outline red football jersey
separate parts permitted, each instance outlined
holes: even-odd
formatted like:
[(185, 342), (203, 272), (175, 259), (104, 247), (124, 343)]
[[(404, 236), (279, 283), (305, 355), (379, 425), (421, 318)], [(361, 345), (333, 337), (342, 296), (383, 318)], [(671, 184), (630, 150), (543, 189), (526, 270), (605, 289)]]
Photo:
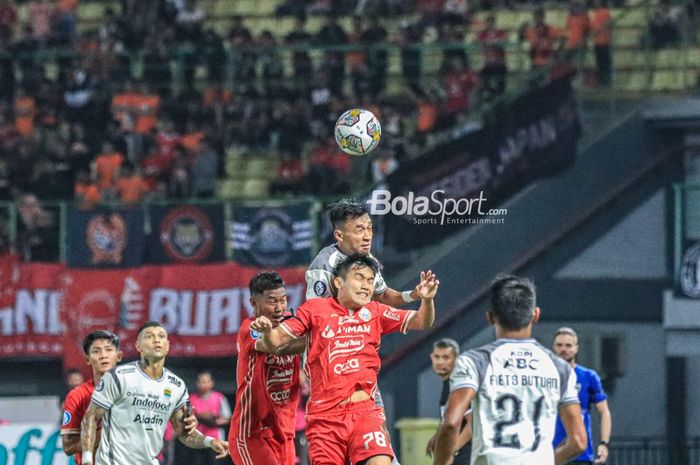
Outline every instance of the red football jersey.
[[(80, 434), (81, 430), (81, 424), (83, 417), (91, 402), (92, 395), (95, 389), (93, 379), (90, 379), (70, 391), (65, 399), (63, 417), (60, 433), (61, 435)], [(76, 465), (81, 465), (82, 461), (82, 453), (77, 453), (73, 456), (75, 461)], [(98, 423), (98, 429), (102, 426)]]
[(250, 318), (242, 322), (237, 337), (238, 358), (237, 365), (237, 384), (236, 401), (229, 433), (229, 441), (240, 440), (253, 436), (257, 437), (271, 435), (280, 440), (295, 437), (295, 418), (299, 395), (300, 355), (275, 355), (256, 351), (254, 347), (258, 333), (250, 329), (250, 325), (256, 319)]
[(296, 316), (283, 322), (280, 326), (293, 337), (307, 336), (307, 357), (305, 369), (310, 376), (311, 394), (306, 410), (310, 414), (329, 410), (351, 396), (356, 390), (363, 390), (373, 397), (377, 388), (377, 379), (381, 364), (378, 354), (382, 335), (398, 331), (407, 332), (409, 322), (417, 312), (401, 310), (376, 302), (371, 302), (358, 311), (349, 310), (340, 305), (334, 297), (307, 300), (297, 311)]

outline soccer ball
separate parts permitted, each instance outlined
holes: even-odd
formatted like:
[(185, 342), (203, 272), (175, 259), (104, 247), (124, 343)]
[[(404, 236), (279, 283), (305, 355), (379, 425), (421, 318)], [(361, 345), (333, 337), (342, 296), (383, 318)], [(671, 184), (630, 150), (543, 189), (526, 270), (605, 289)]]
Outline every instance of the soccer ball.
[(341, 150), (350, 155), (355, 156), (363, 156), (368, 154), (375, 149), (379, 142), (381, 137), (381, 127), (379, 122), (375, 115), (369, 111), (364, 109), (351, 109), (342, 114), (335, 125), (335, 138), (337, 143)]

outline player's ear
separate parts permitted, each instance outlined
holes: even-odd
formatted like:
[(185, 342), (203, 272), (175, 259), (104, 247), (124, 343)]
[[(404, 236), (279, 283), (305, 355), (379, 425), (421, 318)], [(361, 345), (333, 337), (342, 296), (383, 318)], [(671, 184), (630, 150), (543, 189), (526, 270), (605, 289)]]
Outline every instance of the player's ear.
[(123, 353), (120, 349), (117, 353), (117, 362), (121, 362), (123, 357)]
[(532, 320), (532, 324), (537, 323), (540, 317), (541, 313), (540, 308), (535, 306)]
[(333, 280), (333, 285), (336, 290), (336, 294), (342, 283), (342, 278), (339, 276), (334, 276), (332, 282)]
[(343, 235), (342, 231), (339, 229), (334, 229), (334, 233), (333, 234), (336, 241), (342, 241)]

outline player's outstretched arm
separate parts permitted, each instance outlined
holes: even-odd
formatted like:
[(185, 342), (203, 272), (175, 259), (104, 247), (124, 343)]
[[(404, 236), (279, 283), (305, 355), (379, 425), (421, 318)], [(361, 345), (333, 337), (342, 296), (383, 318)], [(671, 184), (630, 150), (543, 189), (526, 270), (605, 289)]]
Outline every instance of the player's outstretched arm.
[(420, 277), (421, 279), (417, 289), (421, 300), (421, 304), (416, 314), (411, 320), (408, 325), (408, 330), (421, 330), (431, 328), (435, 319), (435, 313), (434, 298), (437, 292), (439, 286), (439, 282), (433, 272), (429, 270), (421, 273)]
[(250, 325), (251, 329), (260, 333), (261, 333), (261, 337), (256, 340), (255, 348), (257, 351), (269, 353), (277, 353), (278, 350), (286, 346), (292, 342), (294, 338), (280, 327), (273, 327), (272, 323), (266, 316), (260, 316)]
[(437, 434), (437, 439), (434, 450), (433, 465), (446, 465), (450, 464), (457, 449), (459, 432), (461, 427), (464, 416), (469, 406), (476, 395), (476, 391), (471, 388), (459, 388), (450, 393), (447, 403), (443, 419)]
[(211, 448), (217, 453), (216, 458), (219, 459), (228, 456), (228, 443), (224, 441), (204, 435), (200, 432), (196, 430), (190, 433), (186, 432), (184, 420), (184, 412), (179, 408), (171, 417), (171, 422), (176, 435), (181, 443), (191, 448), (198, 449)]
[(94, 463), (93, 452), (96, 448), (98, 435), (97, 430), (97, 425), (107, 411), (94, 403), (91, 403), (86, 412), (81, 423), (81, 429), (82, 463), (86, 465)]
[(555, 461), (556, 465), (561, 465), (565, 464), (582, 453), (587, 448), (587, 433), (583, 423), (579, 403), (563, 405), (559, 409), (559, 415), (567, 434), (565, 441), (555, 449)]

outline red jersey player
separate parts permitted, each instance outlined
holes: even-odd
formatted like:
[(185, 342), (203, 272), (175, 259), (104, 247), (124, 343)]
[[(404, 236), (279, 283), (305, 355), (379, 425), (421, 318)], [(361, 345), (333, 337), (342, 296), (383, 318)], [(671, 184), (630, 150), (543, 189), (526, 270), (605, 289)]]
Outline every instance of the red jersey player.
[(374, 397), (377, 387), (377, 378), (381, 363), (378, 353), (382, 335), (399, 331), (405, 333), (412, 329), (425, 329), (432, 326), (435, 314), (433, 301), (440, 283), (430, 271), (421, 273), (421, 281), (416, 288), (421, 299), (419, 311), (405, 311), (371, 300), (374, 290), (374, 281), (378, 268), (375, 260), (367, 255), (354, 254), (338, 264), (334, 272), (333, 284), (337, 290), (337, 297), (312, 299), (304, 303), (293, 318), (287, 319), (277, 326), (265, 316), (258, 317), (251, 327), (263, 334), (255, 343), (256, 350), (273, 353), (305, 335), (307, 343), (307, 368), (311, 383), (311, 396), (307, 405), (307, 434), (312, 465), (343, 465), (347, 463), (371, 465), (389, 465), (394, 455), (384, 426), (385, 419), (382, 409), (375, 404)]
[(265, 317), (272, 326), (277, 326), (285, 318), (292, 317), (288, 311), (285, 283), (276, 272), (264, 271), (257, 274), (249, 283), (251, 304), (256, 316), (242, 322), (237, 337), (238, 360), (237, 365), (237, 384), (236, 401), (228, 437), (231, 458), (236, 465), (295, 465), (295, 449), (294, 445), (296, 408), (298, 403), (300, 355), (286, 355), (281, 353), (301, 352), (304, 344), (292, 344), (284, 350), (271, 354), (256, 351), (256, 340), (261, 335), (250, 328), (256, 317)]
[[(82, 465), (81, 424), (84, 415), (91, 402), (93, 392), (104, 374), (116, 367), (122, 356), (119, 337), (110, 331), (99, 330), (91, 333), (83, 340), (83, 348), (86, 362), (92, 369), (93, 377), (70, 391), (65, 399), (63, 417), (60, 433), (62, 440), (63, 451), (68, 455), (73, 455), (76, 465)], [(185, 419), (186, 429), (193, 432), (197, 426), (197, 421), (193, 414)]]
[(84, 414), (90, 404), (95, 387), (105, 373), (114, 368), (122, 358), (122, 353), (119, 349), (120, 342), (118, 337), (110, 331), (99, 330), (91, 333), (84, 339), (83, 346), (86, 363), (92, 367), (93, 378), (81, 384), (70, 391), (65, 400), (62, 424), (60, 432), (64, 452), (68, 455), (73, 455), (76, 465), (81, 465), (82, 461), (81, 453), (82, 449), (80, 440), (81, 424)]

